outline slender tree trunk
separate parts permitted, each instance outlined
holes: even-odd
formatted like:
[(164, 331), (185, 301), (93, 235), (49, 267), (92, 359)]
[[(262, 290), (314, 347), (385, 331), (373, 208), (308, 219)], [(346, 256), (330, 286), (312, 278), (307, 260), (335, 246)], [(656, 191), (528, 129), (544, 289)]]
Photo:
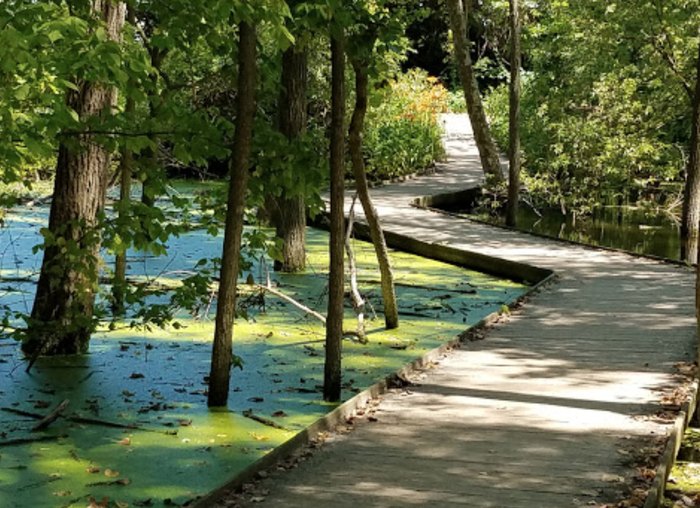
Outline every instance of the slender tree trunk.
[(223, 251), (209, 386), (208, 403), (210, 407), (226, 406), (228, 398), (232, 359), (232, 341), (236, 302), (237, 279), (238, 281), (246, 193), (249, 174), (249, 160), (251, 151), (253, 126), (255, 111), (256, 65), (256, 31), (254, 26), (246, 22), (241, 22), (239, 28), (238, 83), (236, 130), (232, 149), (231, 170)]
[(461, 0), (447, 0), (448, 12), (451, 25), (456, 65), (457, 65), (465, 96), (466, 103), (476, 142), (488, 186), (500, 184), (503, 179), (498, 150), (492, 138), (477, 83), (470, 54), (470, 42), (468, 38), (467, 23), (469, 10), (468, 5)]
[[(690, 153), (687, 172), (689, 177), (694, 174), (694, 185), (699, 186), (698, 182), (700, 179), (700, 41), (698, 47), (698, 59), (696, 63), (696, 85), (693, 103), (693, 111)], [(700, 363), (700, 262), (696, 269), (696, 314), (698, 338), (698, 342), (696, 354), (696, 360)], [(696, 263), (698, 258), (698, 249), (700, 248), (697, 244), (697, 230), (700, 229), (699, 219), (696, 216), (693, 225), (696, 229), (694, 250)], [(700, 189), (693, 189), (696, 201), (699, 199), (698, 196)], [(690, 183), (690, 177), (688, 183)]]
[[(159, 158), (159, 137), (151, 133), (150, 138), (153, 148), (148, 148), (145, 152), (143, 157), (146, 167), (146, 172), (142, 184), (141, 203), (149, 207), (153, 207), (157, 196), (157, 173), (161, 170)], [(156, 71), (150, 76), (155, 90), (158, 83), (158, 77), (164, 61), (168, 53), (168, 49), (150, 47), (148, 51), (150, 56), (152, 68)], [(163, 104), (165, 100), (161, 94), (157, 94), (149, 97), (149, 113), (151, 118), (155, 118)]]
[(509, 179), (506, 224), (512, 227), (516, 227), (519, 200), (521, 163), (520, 142), (520, 109), (521, 87), (520, 71), (521, 65), (521, 47), (520, 43), (521, 27), (519, 0), (509, 0), (510, 14), (511, 41), (510, 45), (511, 55), (511, 61), (509, 93)]
[[(94, 327), (93, 309), (98, 276), (99, 252), (101, 241), (98, 219), (104, 208), (110, 153), (89, 134), (84, 134), (59, 144), (53, 196), (49, 220), (49, 230), (38, 285), (23, 351), (30, 356), (81, 353), (87, 351), (90, 337)], [(79, 83), (79, 91), (70, 91), (67, 97), (67, 104), (77, 112), (82, 121), (101, 115), (109, 115), (116, 102), (116, 89), (93, 82)], [(92, 12), (106, 24), (108, 37), (114, 41), (120, 41), (126, 13), (125, 4), (108, 0), (92, 0)]]
[(686, 173), (686, 185), (684, 191), (683, 213), (681, 230), (682, 242), (682, 258), (689, 263), (696, 263), (698, 259), (698, 250), (700, 246), (700, 152), (698, 146), (700, 142), (700, 43), (698, 53), (696, 83), (696, 87), (693, 102), (693, 115), (690, 152)]
[[(120, 165), (119, 169), (120, 179), (119, 217), (120, 221), (124, 220), (128, 215), (131, 199), (131, 189), (133, 169), (133, 153), (128, 147), (124, 146), (121, 151)], [(127, 265), (127, 253), (125, 249), (123, 252), (118, 252), (115, 257), (115, 266), (114, 277), (112, 282), (113, 314), (116, 316), (122, 315), (125, 310), (126, 275)], [(135, 110), (135, 100), (131, 97), (127, 97), (125, 107), (125, 111), (127, 117), (131, 117)], [(126, 20), (131, 26), (136, 26), (136, 16), (134, 8), (127, 6)]]
[(324, 400), (334, 402), (340, 400), (341, 392), (341, 363), (344, 307), (344, 177), (345, 129), (344, 125), (345, 115), (345, 70), (344, 33), (331, 37), (332, 81), (332, 109), (330, 155), (330, 236), (329, 297), (326, 327), (324, 382)]
[[(279, 129), (289, 140), (294, 141), (306, 131), (307, 111), (308, 56), (305, 48), (294, 46), (284, 51), (282, 66), (282, 84), (279, 103)], [(276, 229), (277, 237), (283, 240), (282, 261), (275, 263), (275, 269), (285, 272), (296, 272), (305, 270), (306, 260), (305, 244), (306, 222), (306, 209), (304, 195), (288, 196), (283, 195), (278, 198), (272, 198), (270, 204), (270, 217)], [(305, 168), (298, 168), (301, 172)]]
[(384, 309), (385, 325), (387, 329), (397, 328), (399, 323), (398, 311), (392, 270), (388, 254), (388, 249), (378, 215), (370, 196), (362, 150), (364, 125), (368, 104), (369, 83), (367, 67), (365, 63), (357, 59), (353, 59), (352, 64), (355, 74), (355, 84), (356, 100), (349, 131), (349, 148), (357, 191), (370, 229), (371, 238), (375, 249), (381, 276), (381, 286)]
[[(121, 149), (120, 172), (120, 180), (119, 217), (121, 221), (128, 215), (131, 201), (131, 190), (133, 167), (133, 153), (129, 148), (125, 147)], [(127, 253), (125, 249), (123, 252), (117, 252), (115, 259), (115, 268), (114, 277), (112, 285), (113, 307), (113, 311), (115, 315), (120, 315), (124, 313), (125, 307), (125, 302), (127, 257)], [(133, 113), (134, 109), (134, 100), (129, 97), (126, 102), (125, 109), (126, 113)]]

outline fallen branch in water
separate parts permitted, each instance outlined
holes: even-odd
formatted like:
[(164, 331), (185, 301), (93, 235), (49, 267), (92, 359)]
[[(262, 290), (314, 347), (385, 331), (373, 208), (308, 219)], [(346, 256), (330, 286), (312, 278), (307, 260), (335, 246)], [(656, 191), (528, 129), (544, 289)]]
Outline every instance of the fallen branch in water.
[(252, 410), (244, 410), (241, 414), (245, 417), (253, 420), (265, 425), (278, 429), (283, 430), (287, 430), (287, 429), (273, 421), (264, 417), (259, 416), (254, 414)]
[(55, 436), (40, 436), (28, 438), (20, 438), (8, 440), (0, 441), (0, 447), (21, 445), (47, 441), (51, 441), (67, 437), (66, 435), (59, 435)]
[(53, 410), (48, 414), (41, 419), (31, 430), (34, 432), (40, 431), (45, 429), (59, 418), (68, 406), (70, 402), (68, 399), (65, 399)]
[(258, 284), (254, 284), (253, 287), (271, 294), (291, 304), (301, 310), (314, 317), (320, 321), (324, 324), (326, 323), (326, 317), (306, 306), (293, 298), (269, 286), (262, 285)]

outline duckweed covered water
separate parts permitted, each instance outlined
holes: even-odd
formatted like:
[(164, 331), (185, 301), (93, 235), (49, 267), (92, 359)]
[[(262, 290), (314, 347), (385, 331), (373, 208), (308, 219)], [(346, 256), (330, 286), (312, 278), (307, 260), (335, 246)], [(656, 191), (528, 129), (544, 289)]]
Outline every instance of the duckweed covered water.
[[(29, 375), (15, 342), (0, 341), (0, 407), (43, 414), (65, 399), (71, 400), (66, 414), (83, 420), (60, 419), (42, 433), (29, 432), (37, 420), (4, 410), (0, 411), (0, 443), (46, 436), (52, 440), (18, 445), (0, 445), (0, 507), (50, 506), (85, 507), (91, 499), (107, 499), (115, 506), (180, 505), (217, 487), (335, 407), (322, 401), (324, 326), (291, 305), (268, 295), (264, 306), (252, 308), (248, 318), (235, 321), (234, 351), (245, 362), (242, 370), (234, 370), (228, 410), (212, 412), (205, 407), (215, 303), (203, 319), (180, 316), (185, 328), (139, 332), (122, 326), (95, 334), (89, 355), (39, 360)], [(405, 253), (392, 252), (402, 322), (399, 330), (383, 331), (381, 315), (368, 323), (368, 346), (345, 340), (343, 360), (343, 401), (447, 340), (523, 294), (526, 286)], [(7, 227), (0, 230), (0, 301), (19, 310), (30, 309), (34, 290), (33, 282), (11, 282), (7, 277), (36, 277), (41, 258), (30, 251), (39, 242), (38, 229), (46, 223), (46, 209), (38, 208), (9, 216)], [(176, 281), (179, 272), (193, 270), (199, 258), (220, 256), (221, 240), (196, 231), (170, 241), (168, 258), (151, 258), (139, 253), (129, 253), (130, 276), (159, 274), (162, 282)], [(325, 315), (327, 274), (327, 234), (309, 229), (309, 270), (304, 274), (272, 276), (278, 289)], [(371, 302), (380, 309), (378, 277), (372, 246), (358, 240), (355, 244), (361, 288)], [(344, 328), (354, 330), (355, 318), (348, 305)], [(247, 413), (275, 422), (277, 429), (243, 415)], [(109, 427), (108, 423), (138, 426), (138, 430)]]

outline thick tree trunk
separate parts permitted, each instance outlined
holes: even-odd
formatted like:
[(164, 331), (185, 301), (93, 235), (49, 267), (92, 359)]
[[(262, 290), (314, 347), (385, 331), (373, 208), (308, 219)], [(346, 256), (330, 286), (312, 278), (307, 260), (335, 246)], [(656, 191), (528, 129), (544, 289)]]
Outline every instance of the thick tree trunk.
[(520, 144), (520, 108), (521, 86), (520, 74), (521, 60), (521, 49), (520, 45), (521, 25), (519, 7), (519, 0), (510, 0), (510, 17), (511, 39), (510, 48), (511, 52), (509, 94), (509, 175), (508, 198), (506, 214), (506, 225), (516, 227), (519, 200), (521, 163)]
[(698, 259), (698, 250), (700, 246), (700, 126), (700, 43), (698, 51), (696, 86), (693, 102), (693, 113), (690, 152), (686, 174), (686, 185), (684, 191), (684, 199), (681, 232), (682, 240), (682, 258), (689, 263), (696, 263)]
[(498, 150), (490, 132), (477, 83), (469, 50), (470, 46), (467, 29), (468, 5), (461, 0), (447, 0), (448, 14), (450, 19), (453, 41), (455, 58), (463, 88), (468, 112), (486, 179), (488, 185), (495, 185), (501, 183), (503, 179)]
[(249, 162), (252, 144), (252, 136), (255, 111), (256, 67), (256, 33), (254, 25), (242, 21), (239, 28), (238, 83), (236, 130), (232, 149), (231, 170), (219, 290), (209, 385), (208, 402), (209, 407), (226, 406), (228, 398), (232, 359), (232, 341), (236, 302), (236, 294), (242, 238), (245, 202), (249, 172)]
[[(279, 129), (291, 142), (305, 132), (307, 120), (307, 100), (308, 58), (306, 49), (292, 46), (283, 53), (281, 89), (279, 103)], [(285, 272), (293, 272), (304, 271), (306, 264), (305, 242), (306, 222), (306, 209), (303, 195), (284, 196), (270, 199), (270, 217), (276, 230), (277, 237), (283, 240), (282, 261), (275, 263), (275, 269)]]
[[(87, 350), (91, 333), (94, 328), (93, 308), (98, 277), (99, 253), (101, 236), (97, 219), (104, 209), (110, 153), (90, 135), (84, 134), (59, 144), (53, 196), (49, 220), (49, 230), (36, 294), (23, 351), (30, 356), (83, 353)], [(79, 85), (79, 91), (71, 91), (67, 98), (68, 105), (77, 112), (82, 121), (101, 115), (109, 115), (116, 101), (116, 89), (93, 82), (84, 82)], [(106, 25), (110, 40), (119, 41), (125, 18), (125, 4), (108, 0), (92, 0), (92, 10)]]
[(366, 64), (356, 59), (351, 62), (355, 73), (355, 81), (356, 101), (349, 130), (349, 148), (357, 191), (368, 223), (379, 266), (381, 277), (381, 288), (384, 307), (385, 325), (387, 329), (397, 328), (399, 323), (398, 311), (392, 270), (388, 254), (388, 249), (378, 215), (371, 200), (362, 150), (364, 125), (368, 104), (369, 79)]
[(342, 33), (331, 37), (332, 80), (332, 110), (330, 152), (330, 237), (329, 296), (326, 329), (324, 379), (324, 400), (334, 402), (340, 400), (341, 392), (341, 363), (344, 305), (344, 179), (345, 129), (344, 125), (345, 111), (345, 69), (344, 36)]

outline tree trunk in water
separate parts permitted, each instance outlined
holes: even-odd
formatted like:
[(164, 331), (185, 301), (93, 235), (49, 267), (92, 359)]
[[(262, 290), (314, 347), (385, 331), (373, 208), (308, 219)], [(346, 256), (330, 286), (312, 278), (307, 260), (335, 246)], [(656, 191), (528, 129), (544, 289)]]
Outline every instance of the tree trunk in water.
[[(282, 66), (282, 85), (279, 102), (279, 129), (291, 142), (305, 133), (307, 120), (307, 100), (308, 58), (306, 49), (294, 46), (284, 51)], [(283, 196), (270, 199), (270, 216), (278, 238), (283, 240), (283, 261), (275, 263), (275, 269), (285, 272), (297, 272), (304, 271), (306, 258), (305, 247), (306, 209), (303, 195), (291, 196)]]
[(249, 160), (251, 151), (253, 126), (255, 111), (256, 65), (256, 33), (254, 25), (242, 21), (239, 28), (238, 81), (238, 94), (236, 100), (237, 120), (232, 152), (230, 181), (222, 260), (209, 385), (208, 402), (209, 407), (226, 406), (228, 398), (232, 360), (232, 342), (235, 313), (237, 284), (239, 269), (246, 193), (249, 174)]
[(502, 183), (503, 179), (498, 150), (492, 138), (482, 102), (475, 75), (469, 50), (470, 46), (467, 29), (468, 5), (461, 0), (447, 0), (448, 12), (450, 20), (453, 39), (455, 58), (463, 88), (468, 112), (486, 179), (487, 185), (494, 185)]
[[(133, 170), (133, 154), (131, 150), (125, 146), (121, 151), (120, 166), (119, 170), (120, 174), (120, 187), (119, 210), (118, 214), (120, 220), (124, 219), (128, 214), (131, 198), (131, 189)], [(124, 314), (125, 310), (126, 277), (127, 263), (127, 252), (125, 250), (116, 254), (114, 276), (112, 283), (112, 296), (113, 300), (112, 305), (113, 315), (116, 317)], [(127, 97), (125, 107), (125, 112), (128, 118), (135, 112), (135, 100), (131, 97)], [(126, 20), (130, 25), (135, 27), (137, 22), (134, 8), (127, 6)]]
[(344, 169), (345, 139), (344, 132), (345, 102), (345, 71), (344, 34), (340, 33), (331, 37), (332, 81), (332, 109), (330, 155), (330, 237), (329, 296), (326, 329), (324, 379), (324, 400), (332, 402), (340, 400), (341, 392), (341, 363), (344, 305)]
[(698, 250), (700, 246), (700, 141), (700, 45), (699, 43), (695, 94), (693, 101), (693, 113), (691, 139), (690, 154), (686, 174), (686, 185), (684, 191), (684, 199), (681, 232), (682, 258), (689, 263), (696, 263), (698, 259)]
[[(121, 150), (120, 173), (120, 183), (119, 216), (121, 220), (127, 214), (130, 206), (131, 189), (133, 166), (133, 154), (131, 150), (125, 147)], [(127, 262), (127, 251), (116, 253), (114, 278), (112, 283), (113, 311), (115, 316), (122, 315), (125, 309), (126, 276)], [(128, 97), (125, 108), (127, 112), (134, 112), (134, 100)]]
[(371, 200), (362, 150), (364, 124), (368, 103), (368, 92), (369, 84), (367, 67), (364, 62), (354, 59), (352, 65), (355, 72), (355, 80), (356, 100), (349, 131), (349, 148), (357, 190), (370, 230), (371, 238), (375, 249), (381, 276), (381, 286), (384, 309), (385, 325), (387, 329), (397, 328), (399, 323), (398, 311), (392, 270), (388, 254), (388, 249), (378, 215)]
[(520, 78), (521, 56), (520, 36), (521, 32), (521, 25), (519, 7), (519, 0), (509, 0), (510, 12), (511, 42), (511, 62), (509, 91), (509, 179), (506, 224), (512, 227), (516, 227), (519, 200), (521, 163), (520, 146), (520, 107), (521, 85)]
[[(99, 252), (101, 241), (98, 219), (104, 208), (110, 153), (88, 134), (81, 134), (67, 142), (63, 141), (59, 144), (52, 204), (50, 209), (49, 228), (39, 280), (26, 338), (21, 349), (33, 358), (39, 355), (73, 354), (86, 352), (94, 326), (93, 309), (98, 276)], [(70, 91), (67, 98), (68, 105), (77, 112), (82, 121), (101, 115), (109, 115), (116, 102), (116, 89), (93, 82), (79, 83), (79, 91)], [(106, 0), (93, 0), (92, 12), (106, 24), (108, 36), (112, 41), (119, 41), (125, 18), (125, 4)]]

